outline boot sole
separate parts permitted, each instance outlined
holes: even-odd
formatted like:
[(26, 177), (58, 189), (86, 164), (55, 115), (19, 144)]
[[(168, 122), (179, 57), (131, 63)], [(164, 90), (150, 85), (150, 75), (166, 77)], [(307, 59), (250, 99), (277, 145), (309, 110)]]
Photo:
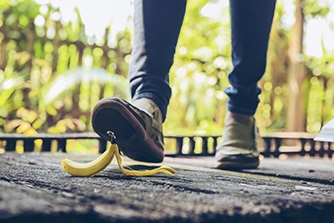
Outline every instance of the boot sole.
[(155, 144), (153, 140), (147, 136), (145, 129), (145, 123), (131, 108), (128, 104), (117, 98), (106, 98), (99, 101), (93, 109), (92, 124), (94, 131), (102, 138), (109, 141), (110, 139), (106, 132), (111, 131), (115, 133), (116, 141), (119, 146), (121, 151), (127, 156), (132, 159), (145, 162), (158, 163), (163, 161), (164, 155), (163, 150)]
[(250, 159), (248, 162), (247, 159), (242, 160), (238, 161), (237, 160), (231, 161), (220, 161), (218, 165), (216, 167), (217, 169), (232, 170), (252, 169), (256, 169), (259, 165), (260, 162), (258, 158), (253, 158), (255, 159)]

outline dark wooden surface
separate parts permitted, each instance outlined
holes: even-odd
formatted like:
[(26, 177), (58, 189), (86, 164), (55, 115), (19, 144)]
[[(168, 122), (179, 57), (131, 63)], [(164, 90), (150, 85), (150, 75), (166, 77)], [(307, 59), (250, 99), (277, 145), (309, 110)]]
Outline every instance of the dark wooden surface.
[[(70, 176), (61, 169), (60, 160), (67, 157), (81, 161), (88, 161), (94, 159), (96, 155), (79, 156), (61, 153), (45, 153), (41, 154), (27, 153), (20, 155), (12, 153), (0, 154), (0, 222), (333, 222), (334, 216), (334, 161), (327, 159), (263, 159), (259, 169), (239, 172), (218, 170), (214, 169), (215, 163), (214, 158), (166, 158), (165, 163), (177, 169), (177, 175), (169, 176), (161, 174), (151, 177), (128, 177), (121, 174), (114, 163), (95, 177), (83, 178)], [(135, 168), (145, 165), (125, 159), (125, 164)]]

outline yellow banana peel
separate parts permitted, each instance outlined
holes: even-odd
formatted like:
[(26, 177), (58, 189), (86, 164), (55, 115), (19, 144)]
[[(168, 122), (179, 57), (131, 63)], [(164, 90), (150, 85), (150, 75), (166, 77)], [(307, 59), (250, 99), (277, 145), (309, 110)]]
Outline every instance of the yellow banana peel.
[(102, 171), (110, 164), (113, 159), (115, 150), (111, 147), (113, 147), (116, 145), (112, 145), (108, 148), (107, 148), (105, 152), (101, 154), (98, 158), (90, 162), (86, 163), (80, 163), (67, 159), (62, 160), (61, 164), (63, 169), (68, 173), (71, 175), (76, 176), (83, 176), (87, 177), (89, 176), (93, 176)]
[(175, 174), (176, 172), (174, 169), (168, 166), (162, 166), (154, 169), (148, 170), (142, 170), (144, 171), (125, 169), (122, 165), (122, 159), (117, 144), (113, 143), (113, 139), (110, 141), (112, 142), (110, 147), (96, 159), (90, 162), (86, 163), (81, 163), (75, 162), (69, 159), (64, 159), (61, 163), (62, 167), (65, 171), (71, 175), (75, 176), (86, 177), (93, 176), (104, 170), (112, 161), (114, 156), (116, 156), (117, 163), (119, 168), (122, 173), (128, 176), (150, 176), (156, 174), (156, 173)]

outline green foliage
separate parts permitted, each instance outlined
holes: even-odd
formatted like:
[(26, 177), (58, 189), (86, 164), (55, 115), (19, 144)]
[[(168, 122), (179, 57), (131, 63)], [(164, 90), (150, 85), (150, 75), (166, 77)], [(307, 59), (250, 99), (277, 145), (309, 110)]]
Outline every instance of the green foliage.
[(334, 59), (333, 61), (334, 55), (334, 51), (331, 52), (329, 51), (325, 48), (323, 42), (322, 45), (323, 56), (319, 58), (317, 57), (307, 57), (307, 66), (311, 73), (316, 76), (324, 76), (328, 78), (332, 77), (333, 76), (334, 66)]
[[(131, 28), (116, 36), (116, 42), (111, 43), (107, 37), (98, 42), (86, 36), (79, 12), (77, 12), (77, 20), (64, 24), (59, 20), (59, 10), (49, 5), (40, 6), (34, 0), (0, 0), (0, 127), (2, 131), (32, 134), (39, 132), (61, 133), (66, 132), (91, 131), (90, 114), (93, 107), (100, 98), (111, 96), (129, 97), (126, 80), (131, 50)], [(227, 77), (231, 66), (230, 32), (228, 7), (219, 7), (222, 1), (197, 0), (188, 3), (186, 16), (176, 51), (175, 62), (171, 70), (170, 80), (173, 93), (164, 130), (166, 134), (220, 134), (224, 121), (227, 97), (222, 90), (229, 85)], [(283, 5), (278, 1), (268, 54), (267, 72), (259, 84), (263, 91), (256, 116), (262, 131), (271, 131), (284, 130), (286, 124), (287, 102), (289, 98), (287, 71), (290, 27), (285, 24), (286, 11)], [(307, 130), (313, 132), (318, 131), (322, 123), (333, 117), (333, 85), (334, 53), (324, 50), (324, 56), (320, 58), (305, 58), (308, 75), (304, 85), (307, 102)], [(315, 0), (306, 0), (303, 6), (304, 14), (309, 18), (327, 16), (329, 6)], [(202, 10), (209, 5), (220, 8), (220, 13), (214, 17), (207, 17)], [(111, 27), (107, 27), (108, 33)]]
[(327, 15), (330, 9), (330, 2), (315, 0), (306, 0), (303, 5), (303, 11), (305, 15), (308, 15), (312, 17), (313, 18), (318, 16), (319, 17), (323, 17)]
[(209, 1), (196, 1), (188, 5), (186, 16), (179, 40), (178, 46), (176, 50), (175, 62), (171, 72), (171, 83), (173, 91), (173, 95), (170, 103), (168, 117), (165, 129), (172, 134), (192, 134), (196, 133), (201, 134), (219, 134), (224, 120), (226, 96), (223, 92), (224, 87), (228, 86), (227, 75), (231, 68), (230, 53), (230, 38), (229, 17), (227, 8), (222, 8), (221, 11), (222, 18), (218, 19), (207, 18), (201, 14), (201, 10)]
[[(59, 21), (59, 10), (48, 5), (41, 6), (30, 0), (22, 1), (7, 1), (1, 2), (0, 43), (0, 128), (5, 132), (23, 133), (31, 135), (41, 132), (59, 133), (70, 132), (91, 131), (90, 112), (95, 103), (102, 97), (117, 95), (124, 98), (128, 97), (126, 77), (118, 74), (127, 74), (127, 62), (123, 58), (130, 53), (129, 46), (121, 47), (117, 43), (115, 48), (107, 48), (107, 41), (97, 44), (88, 44), (89, 38), (84, 35), (84, 28), (79, 15), (77, 21), (64, 24)], [(123, 46), (130, 42), (129, 34), (125, 33), (119, 36)], [(107, 53), (106, 49), (117, 53), (111, 54)], [(110, 67), (110, 61), (117, 65)]]

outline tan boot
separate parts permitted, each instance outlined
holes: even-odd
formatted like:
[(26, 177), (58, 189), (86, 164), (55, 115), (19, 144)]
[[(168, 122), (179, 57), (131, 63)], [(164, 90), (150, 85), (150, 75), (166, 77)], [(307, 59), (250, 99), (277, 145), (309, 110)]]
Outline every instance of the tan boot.
[(224, 129), (223, 136), (221, 143), (217, 146), (215, 158), (219, 163), (217, 168), (222, 169), (246, 169), (257, 168), (259, 164), (259, 153), (257, 149), (257, 136), (258, 132), (255, 120), (252, 116), (248, 116), (234, 113), (228, 112), (226, 118)]
[(131, 103), (138, 108), (146, 112), (153, 117), (156, 122), (160, 125), (162, 125), (162, 113), (157, 105), (150, 99), (144, 98), (140, 98), (142, 99), (135, 100), (135, 101)]
[(106, 131), (111, 131), (115, 133), (117, 143), (124, 154), (133, 159), (146, 162), (162, 162), (164, 157), (164, 151), (162, 128), (162, 117), (161, 112), (154, 102), (148, 99), (140, 99), (132, 104), (122, 99), (113, 97), (111, 98), (106, 98), (99, 101), (94, 107), (92, 115), (92, 122), (93, 128), (99, 136), (107, 140), (110, 139)]

